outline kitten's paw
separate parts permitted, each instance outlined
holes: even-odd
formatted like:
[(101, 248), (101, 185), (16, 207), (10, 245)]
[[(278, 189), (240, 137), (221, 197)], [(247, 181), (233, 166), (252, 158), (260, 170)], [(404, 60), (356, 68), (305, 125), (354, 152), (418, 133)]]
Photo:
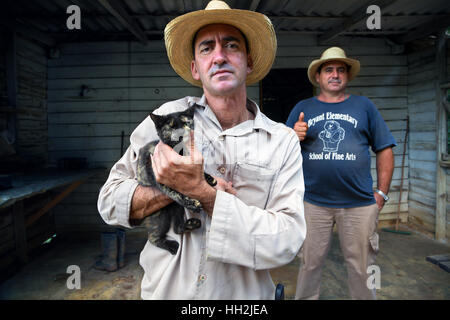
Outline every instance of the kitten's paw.
[(185, 230), (188, 231), (189, 231), (200, 228), (201, 226), (201, 220), (196, 218), (190, 218), (192, 219), (188, 219), (185, 224)]
[(195, 199), (190, 199), (186, 200), (183, 206), (190, 210), (194, 212), (200, 212), (202, 209), (203, 208), (200, 202), (201, 201), (199, 201)]
[(164, 244), (164, 247), (161, 248), (168, 250), (172, 255), (175, 255), (177, 252), (179, 247), (179, 243), (176, 241), (170, 240), (166, 240)]

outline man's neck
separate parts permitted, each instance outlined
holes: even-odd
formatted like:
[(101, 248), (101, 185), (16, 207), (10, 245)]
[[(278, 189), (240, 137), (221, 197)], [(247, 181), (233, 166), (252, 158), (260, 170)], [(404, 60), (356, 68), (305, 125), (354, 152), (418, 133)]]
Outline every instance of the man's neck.
[(245, 90), (240, 94), (229, 96), (217, 96), (211, 95), (205, 92), (206, 101), (216, 116), (220, 123), (223, 130), (225, 130), (235, 126), (243, 122), (254, 118), (252, 113), (248, 111), (246, 106), (247, 100), (246, 92)]
[(317, 97), (317, 99), (323, 102), (330, 103), (336, 103), (341, 102), (348, 98), (349, 94), (346, 93), (345, 90), (338, 92), (330, 92), (321, 90), (320, 94)]

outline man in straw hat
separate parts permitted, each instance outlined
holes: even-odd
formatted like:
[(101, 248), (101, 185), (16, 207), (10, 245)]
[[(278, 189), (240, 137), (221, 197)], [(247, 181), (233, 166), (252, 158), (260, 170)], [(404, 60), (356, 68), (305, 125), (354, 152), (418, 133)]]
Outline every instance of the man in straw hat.
[[(168, 57), (173, 69), (187, 82), (203, 88), (203, 97), (187, 97), (166, 103), (156, 110), (155, 114), (165, 114), (194, 107), (195, 134), (190, 140), (191, 156), (182, 156), (160, 141), (151, 159), (157, 181), (199, 201), (204, 209), (200, 214), (185, 210), (186, 217), (201, 219), (201, 227), (186, 234), (179, 235), (170, 230), (167, 236), (181, 244), (174, 255), (147, 242), (140, 256), (140, 263), (145, 272), (141, 286), (142, 299), (274, 299), (276, 290), (268, 270), (289, 263), (298, 252), (306, 234), (306, 225), (303, 212), (303, 201), (304, 188), (300, 147), (295, 131), (272, 121), (261, 113), (256, 103), (247, 98), (246, 85), (259, 82), (268, 72), (276, 55), (276, 36), (270, 20), (263, 14), (245, 10), (231, 10), (224, 1), (210, 1), (206, 9), (185, 14), (174, 19), (165, 27), (165, 40)], [(138, 150), (148, 142), (157, 139), (153, 121), (148, 116), (132, 133), (130, 146), (122, 158), (113, 166), (109, 178), (101, 189), (98, 204), (100, 214), (107, 223), (132, 227), (134, 221), (144, 218), (173, 201), (152, 188), (139, 186), (135, 180)], [(204, 180), (204, 171), (215, 176), (219, 183), (214, 189)]]
[[(368, 267), (374, 264), (378, 246), (378, 235), (376, 231), (379, 212), (386, 203), (394, 166), (394, 161), (392, 149), (396, 142), (374, 104), (366, 97), (350, 94), (346, 92), (347, 83), (355, 78), (361, 68), (358, 60), (348, 58), (341, 48), (333, 47), (324, 51), (321, 57), (311, 63), (308, 69), (308, 78), (313, 85), (320, 88), (320, 95), (299, 102), (290, 114), (286, 125), (294, 128), (301, 142), (302, 154), (304, 159), (305, 199), (304, 207), (308, 233), (301, 250), (301, 265), (298, 277), (296, 299), (318, 299), (322, 268), (330, 246), (333, 227), (336, 222), (340, 243), (347, 265), (348, 283), (351, 297), (355, 299), (376, 299), (375, 290), (368, 281)], [(377, 190), (372, 190), (371, 161), (369, 146), (376, 154)]]

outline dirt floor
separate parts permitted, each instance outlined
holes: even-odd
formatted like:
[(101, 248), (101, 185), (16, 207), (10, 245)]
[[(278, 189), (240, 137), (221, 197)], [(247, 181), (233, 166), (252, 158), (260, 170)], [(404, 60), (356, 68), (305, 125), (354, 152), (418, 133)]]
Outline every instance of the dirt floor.
[[(94, 238), (75, 241), (55, 238), (54, 244), (19, 270), (15, 275), (0, 284), (0, 299), (28, 299), (59, 300), (63, 299), (76, 300), (105, 300), (109, 299), (126, 300), (140, 299), (140, 283), (143, 272), (139, 264), (139, 254), (145, 243), (140, 234), (127, 234), (126, 266), (114, 272), (98, 271), (92, 267), (101, 254), (100, 243), (100, 236)], [(377, 292), (378, 299), (402, 299), (411, 300), (422, 299), (426, 300), (433, 299), (445, 300), (450, 299), (450, 274), (436, 265), (426, 261), (426, 256), (450, 253), (450, 246), (433, 240), (413, 231), (411, 235), (403, 235), (380, 231), (380, 250), (376, 262), (381, 272), (381, 287)], [(336, 233), (323, 273), (320, 299), (329, 300), (349, 299), (346, 280), (346, 268), (339, 246)], [(297, 258), (288, 265), (271, 271), (275, 283), (284, 283), (286, 300), (294, 298), (299, 262)], [(71, 265), (80, 266), (81, 276), (81, 289), (68, 289), (66, 283), (70, 275), (66, 269)]]

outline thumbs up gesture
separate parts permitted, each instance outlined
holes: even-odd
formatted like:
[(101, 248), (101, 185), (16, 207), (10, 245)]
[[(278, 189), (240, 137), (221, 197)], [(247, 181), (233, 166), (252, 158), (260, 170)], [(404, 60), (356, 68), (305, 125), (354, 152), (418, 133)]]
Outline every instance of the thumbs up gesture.
[(304, 122), (304, 114), (305, 113), (301, 112), (298, 120), (295, 124), (293, 128), (297, 135), (300, 141), (301, 141), (305, 140), (308, 128), (308, 126), (306, 122)]

